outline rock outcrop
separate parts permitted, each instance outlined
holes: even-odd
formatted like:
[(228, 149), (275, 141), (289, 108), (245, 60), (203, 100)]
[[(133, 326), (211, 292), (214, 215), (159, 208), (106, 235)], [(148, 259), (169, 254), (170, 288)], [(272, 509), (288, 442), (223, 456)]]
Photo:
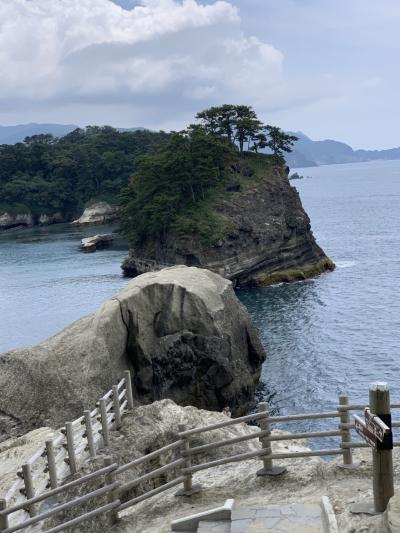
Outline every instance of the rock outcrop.
[(9, 229), (17, 227), (31, 227), (35, 224), (33, 215), (30, 213), (19, 213), (13, 214), (8, 212), (4, 212), (0, 214), (0, 229), (3, 230)]
[(124, 290), (109, 300), (94, 314), (80, 319), (58, 334), (35, 346), (7, 352), (0, 355), (0, 410), (3, 433), (45, 425), (61, 425), (67, 420), (78, 416), (115, 383), (126, 368), (132, 370), (134, 395), (138, 403), (147, 403), (164, 398), (171, 398), (180, 404), (218, 410), (229, 404), (235, 414), (244, 413), (252, 403), (265, 353), (247, 312), (237, 299), (230, 282), (209, 271), (181, 266), (141, 276), (130, 282)]
[(225, 236), (213, 245), (204, 245), (196, 236), (181, 243), (171, 232), (169, 243), (163, 249), (149, 246), (132, 251), (121, 267), (127, 275), (135, 275), (144, 271), (143, 265), (152, 264), (147, 260), (153, 260), (157, 263), (182, 264), (207, 268), (233, 281), (236, 286), (263, 286), (278, 282), (304, 279), (334, 268), (334, 264), (317, 244), (311, 230), (309, 218), (303, 208), (297, 190), (290, 185), (286, 168), (282, 165), (272, 164), (258, 154), (258, 159), (254, 153), (255, 160), (250, 157), (231, 168), (231, 183), (227, 184), (225, 192), (220, 194), (216, 211), (223, 219), (228, 230)]
[(38, 225), (46, 225), (64, 222), (67, 221), (61, 212), (56, 212), (52, 214), (47, 214), (43, 213), (39, 215), (35, 215), (31, 212), (21, 213), (16, 213), (4, 212), (0, 214), (0, 230), (6, 230), (15, 228), (32, 227)]
[(107, 248), (112, 245), (113, 239), (113, 234), (100, 234), (91, 237), (83, 238), (81, 241), (81, 251), (89, 253), (94, 252), (99, 249)]
[(114, 205), (111, 205), (106, 202), (98, 202), (86, 208), (81, 216), (77, 219), (72, 222), (72, 224), (82, 225), (97, 224), (102, 224), (114, 221), (118, 218), (118, 207)]

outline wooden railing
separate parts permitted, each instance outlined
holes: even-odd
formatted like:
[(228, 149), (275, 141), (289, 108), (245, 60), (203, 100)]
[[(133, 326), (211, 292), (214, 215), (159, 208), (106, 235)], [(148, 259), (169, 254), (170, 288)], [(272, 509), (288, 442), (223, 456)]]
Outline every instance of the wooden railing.
[[(96, 456), (97, 450), (109, 446), (110, 436), (110, 430), (114, 428), (118, 429), (121, 423), (121, 415), (126, 411), (133, 408), (133, 400), (130, 371), (126, 371), (123, 378), (99, 400), (96, 406), (92, 411), (86, 410), (81, 417), (71, 422), (67, 422), (60, 431), (61, 435), (48, 441), (31, 456), (17, 473), (17, 478), (0, 502), (0, 509), (8, 508), (7, 515), (12, 514), (12, 522), (18, 524), (30, 519), (35, 515), (35, 508), (30, 505), (33, 499), (48, 494), (48, 489), (56, 490), (66, 478), (77, 473), (86, 460)], [(0, 531), (5, 528), (3, 519), (0, 512)], [(8, 509), (15, 509), (11, 514)]]
[[(183, 425), (179, 426), (178, 439), (161, 448), (121, 466), (111, 463), (111, 459), (107, 457), (103, 468), (62, 486), (56, 486), (61, 481), (59, 473), (50, 466), (52, 462), (56, 464), (58, 459), (53, 460), (46, 442), (46, 452), (51, 489), (39, 495), (30, 491), (29, 470), (24, 464), (23, 476), (28, 500), (9, 507), (6, 500), (0, 500), (0, 533), (12, 533), (42, 521), (97, 496), (106, 495), (109, 503), (46, 531), (53, 533), (101, 514), (108, 513), (110, 526), (118, 521), (118, 512), (182, 483), (182, 488), (175, 495), (189, 495), (200, 490), (200, 486), (192, 485), (192, 476), (197, 472), (225, 464), (255, 459), (262, 461), (262, 467), (256, 475), (275, 475), (284, 472), (286, 468), (273, 466), (273, 461), (283, 459), (343, 455), (343, 468), (354, 468), (352, 449), (367, 447), (365, 443), (352, 441), (353, 424), (350, 419), (350, 412), (363, 410), (366, 406), (362, 404), (349, 404), (347, 394), (339, 397), (339, 403), (334, 411), (280, 416), (270, 416), (267, 403), (259, 403), (258, 412), (234, 419), (228, 419), (212, 425), (190, 429)], [(127, 406), (131, 407), (129, 386), (123, 387), (128, 381), (128, 372), (123, 380), (99, 401), (100, 414), (96, 431), (102, 433), (103, 443), (107, 447), (110, 426), (117, 428), (121, 422), (121, 415)], [(105, 479), (103, 487), (40, 514), (36, 512), (35, 505), (74, 486), (104, 475)], [(339, 438), (338, 447), (279, 453), (272, 450), (271, 443), (305, 438)], [(193, 437), (235, 425), (257, 421), (260, 429), (252, 433), (205, 444), (193, 446)], [(271, 434), (271, 426), (282, 423), (339, 418), (339, 424), (331, 430), (278, 434)], [(225, 446), (229, 446), (254, 439), (260, 440), (261, 448), (201, 463), (198, 456)], [(169, 462), (129, 481), (122, 483), (117, 476), (139, 466), (143, 466), (167, 454), (171, 457)], [(92, 458), (98, 441), (93, 435), (93, 423), (89, 423), (97, 414), (96, 410), (77, 420), (86, 427), (83, 438), (87, 440), (87, 452)], [(74, 422), (65, 428), (68, 465), (70, 474), (77, 473), (78, 463), (73, 460), (72, 448), (75, 450), (75, 460), (78, 456), (75, 441), (72, 443)], [(173, 471), (172, 479), (153, 489), (131, 498), (128, 492), (136, 488), (143, 489), (143, 483)], [(9, 517), (21, 511), (28, 512), (30, 516), (14, 525), (9, 526)], [(400, 408), (400, 404), (391, 404), (392, 409)], [(392, 427), (400, 427), (400, 422), (393, 422)], [(400, 446), (400, 442), (395, 442), (394, 446)]]

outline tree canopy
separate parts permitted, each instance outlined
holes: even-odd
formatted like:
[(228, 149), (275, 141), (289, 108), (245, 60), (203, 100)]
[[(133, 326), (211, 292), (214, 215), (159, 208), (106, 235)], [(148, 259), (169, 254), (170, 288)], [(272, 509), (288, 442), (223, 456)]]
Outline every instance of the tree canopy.
[(213, 220), (204, 221), (198, 218), (198, 213), (207, 203), (210, 194), (222, 180), (228, 162), (233, 160), (237, 157), (230, 143), (221, 137), (214, 135), (198, 125), (192, 125), (187, 130), (173, 133), (168, 141), (162, 145), (156, 153), (143, 156), (137, 164), (137, 168), (129, 185), (125, 190), (122, 197), (122, 229), (135, 246), (142, 246), (149, 241), (157, 242), (161, 245), (165, 243), (169, 231), (173, 230), (178, 235), (186, 235), (195, 232), (206, 237)]
[(130, 176), (135, 169), (137, 157), (154, 150), (169, 136), (164, 133), (154, 133), (147, 131), (121, 132), (110, 127), (89, 126), (84, 129), (77, 129), (62, 138), (56, 138), (48, 134), (27, 137), (24, 142), (13, 145), (0, 145), (0, 203), (2, 209), (15, 210), (23, 209), (35, 213), (44, 213), (60, 211), (68, 215), (79, 211), (89, 199), (106, 198), (116, 202), (120, 191), (128, 184)]
[(297, 137), (289, 135), (277, 127), (263, 124), (252, 107), (244, 105), (233, 105), (227, 104), (220, 106), (214, 106), (196, 114), (196, 117), (209, 134), (226, 137), (229, 142), (236, 143), (241, 155), (244, 151), (246, 142), (249, 149), (255, 151), (262, 150), (267, 148), (271, 150), (275, 157), (281, 158), (284, 152), (291, 152), (293, 144), (297, 139)]

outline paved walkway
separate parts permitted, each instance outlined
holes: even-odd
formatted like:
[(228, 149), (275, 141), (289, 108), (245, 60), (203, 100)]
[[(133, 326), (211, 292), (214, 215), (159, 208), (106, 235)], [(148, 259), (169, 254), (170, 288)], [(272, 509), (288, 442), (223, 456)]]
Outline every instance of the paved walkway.
[(317, 504), (287, 504), (285, 505), (270, 505), (263, 507), (257, 506), (237, 508), (233, 508), (231, 512), (231, 519), (225, 519), (213, 521), (200, 521), (198, 524), (197, 533), (326, 533), (327, 529), (324, 526), (323, 515), (321, 506)]
[(321, 506), (314, 504), (290, 504), (286, 505), (271, 505), (264, 507), (257, 507), (233, 509), (231, 519), (231, 526), (230, 533), (324, 533), (324, 529)]

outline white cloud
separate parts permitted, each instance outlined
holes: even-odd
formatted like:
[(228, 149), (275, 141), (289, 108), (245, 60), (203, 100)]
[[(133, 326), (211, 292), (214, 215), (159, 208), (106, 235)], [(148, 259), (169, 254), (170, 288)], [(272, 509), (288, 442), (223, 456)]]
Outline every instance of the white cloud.
[[(85, 122), (86, 118), (73, 116), (74, 104), (81, 114), (85, 106), (123, 106), (130, 109), (131, 121), (143, 124), (147, 113), (160, 113), (160, 123), (176, 120), (176, 115), (198, 110), (203, 105), (225, 101), (256, 104), (265, 98), (265, 92), (282, 84), (282, 54), (271, 45), (243, 34), (238, 10), (225, 0), (204, 5), (198, 0), (145, 0), (130, 10), (124, 10), (110, 0), (0, 0), (0, 104), (11, 109), (50, 106), (59, 121), (60, 109), (68, 105), (71, 120)], [(105, 112), (96, 122), (101, 122), (110, 115)]]

